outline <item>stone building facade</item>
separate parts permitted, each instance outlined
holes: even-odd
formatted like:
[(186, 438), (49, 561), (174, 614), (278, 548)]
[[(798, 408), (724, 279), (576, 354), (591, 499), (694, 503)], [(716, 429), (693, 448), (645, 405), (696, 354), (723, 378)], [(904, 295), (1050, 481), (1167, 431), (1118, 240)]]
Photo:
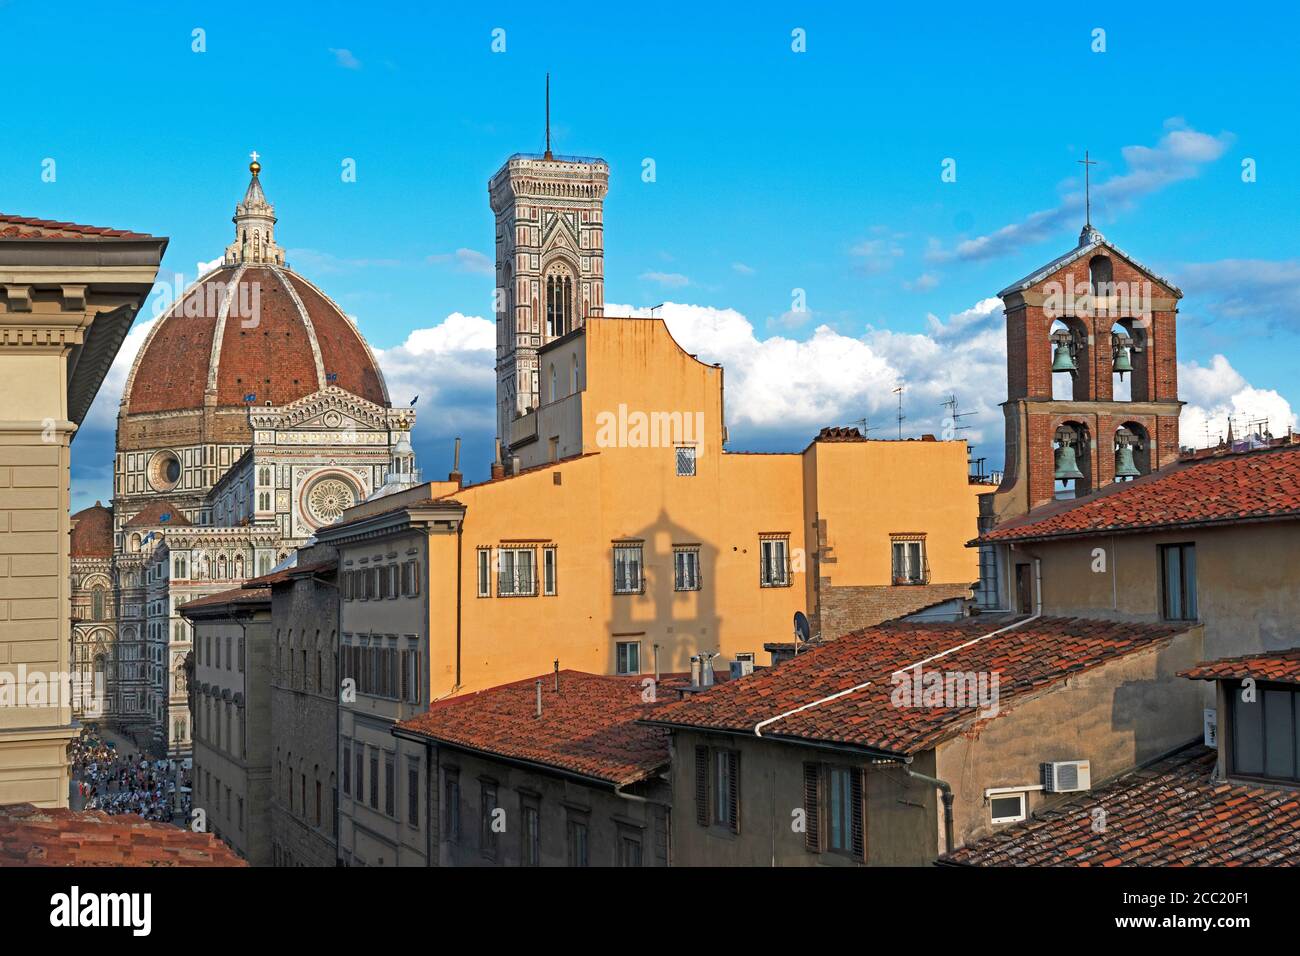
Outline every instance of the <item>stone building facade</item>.
[(78, 691), (73, 698), (73, 715), (82, 722), (111, 721), (117, 712), (117, 702), (108, 688), (116, 688), (119, 668), (116, 626), (115, 591), (112, 578), (112, 511), (97, 501), (95, 505), (72, 516), (71, 555), (72, 650), (71, 663)]
[(275, 783), (271, 803), (271, 861), (274, 865), (327, 867), (336, 866), (338, 821), (338, 739), (340, 692), (338, 673), (338, 603), (336, 551), (320, 545), (301, 549), (295, 566), (271, 576), (274, 656), (270, 675), (271, 721)]
[(113, 569), (118, 591), (117, 633), (121, 661), (132, 663), (120, 676), (118, 725), (155, 752), (187, 754), (190, 744), (183, 666), (192, 645), (189, 626), (176, 609), (180, 604), (231, 588), (274, 569), (319, 528), (382, 488), (416, 480), (407, 437), (414, 411), (392, 407), (381, 370), (355, 325), (321, 290), (288, 267), (275, 236), (276, 217), (260, 183), (260, 164), (253, 162), (251, 182), (234, 215), (235, 237), (220, 265), (188, 289), (155, 324), (130, 370), (119, 413), (115, 465)]
[(44, 808), (68, 806), (69, 784), (67, 745), (76, 734), (71, 700), (47, 695), (51, 681), (62, 687), (72, 673), (72, 579), (69, 457), (71, 443), (156, 276), (167, 239), (137, 233), (0, 214), (0, 454), (0, 681), (5, 695), (16, 695), (0, 709), (0, 804), (29, 802)]

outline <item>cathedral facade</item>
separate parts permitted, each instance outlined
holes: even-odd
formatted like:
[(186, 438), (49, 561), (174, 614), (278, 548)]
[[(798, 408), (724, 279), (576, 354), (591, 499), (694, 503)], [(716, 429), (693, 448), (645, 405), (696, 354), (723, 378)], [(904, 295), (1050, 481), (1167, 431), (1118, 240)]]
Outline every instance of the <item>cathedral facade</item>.
[[(375, 357), (351, 320), (316, 286), (290, 269), (275, 236), (276, 216), (260, 185), (260, 165), (254, 160), (251, 181), (234, 214), (235, 236), (219, 266), (193, 284), (154, 325), (130, 371), (118, 413), (109, 568), (115, 599), (110, 652), (103, 655), (114, 725), (157, 753), (187, 754), (192, 730), (184, 665), (192, 649), (190, 626), (175, 610), (181, 604), (269, 572), (347, 508), (381, 491), (417, 480), (408, 434), (414, 411), (394, 408)], [(243, 670), (243, 654), (228, 652), (223, 667)], [(87, 637), (87, 661), (96, 667), (98, 643)], [(89, 621), (80, 630), (96, 634)]]

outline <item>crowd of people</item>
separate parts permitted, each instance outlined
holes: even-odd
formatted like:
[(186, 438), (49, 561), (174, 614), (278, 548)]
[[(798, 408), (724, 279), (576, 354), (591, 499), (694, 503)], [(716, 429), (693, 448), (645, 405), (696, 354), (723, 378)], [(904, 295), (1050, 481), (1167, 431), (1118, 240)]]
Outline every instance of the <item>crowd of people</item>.
[[(109, 814), (135, 813), (147, 819), (171, 822), (177, 809), (177, 762), (167, 758), (150, 758), (142, 754), (121, 754), (113, 742), (105, 740), (89, 729), (84, 729), (70, 749), (72, 769), (77, 790), (83, 801), (84, 809), (97, 809)], [(189, 769), (180, 768), (180, 818), (188, 821), (190, 812)]]

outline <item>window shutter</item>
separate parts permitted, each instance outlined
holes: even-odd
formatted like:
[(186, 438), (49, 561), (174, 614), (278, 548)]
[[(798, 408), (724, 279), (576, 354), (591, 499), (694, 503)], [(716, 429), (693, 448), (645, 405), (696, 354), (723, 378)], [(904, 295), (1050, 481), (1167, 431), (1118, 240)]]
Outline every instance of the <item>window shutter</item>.
[(728, 765), (728, 792), (730, 828), (733, 833), (739, 833), (740, 828), (739, 813), (739, 784), (738, 777), (739, 753), (732, 751)]
[(851, 773), (851, 801), (852, 851), (855, 858), (865, 862), (864, 790), (863, 769), (857, 768)]
[(821, 831), (819, 811), (819, 797), (821, 766), (815, 763), (805, 763), (803, 766), (804, 776), (805, 844), (807, 850), (816, 853), (821, 852)]
[(709, 757), (707, 747), (697, 745), (695, 756), (695, 770), (696, 774), (695, 795), (697, 823), (702, 826), (708, 826), (709, 822), (708, 788), (709, 770)]

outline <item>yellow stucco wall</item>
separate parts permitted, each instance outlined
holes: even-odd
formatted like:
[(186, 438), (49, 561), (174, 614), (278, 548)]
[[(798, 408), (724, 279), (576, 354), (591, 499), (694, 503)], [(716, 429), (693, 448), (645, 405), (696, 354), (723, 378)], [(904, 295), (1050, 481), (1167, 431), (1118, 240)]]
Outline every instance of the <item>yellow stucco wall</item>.
[[(698, 650), (720, 652), (719, 668), (743, 651), (765, 664), (764, 642), (790, 640), (794, 611), (811, 612), (816, 598), (813, 555), (818, 519), (825, 521), (836, 563), (821, 567), (834, 586), (890, 585), (890, 533), (924, 532), (933, 582), (968, 583), (977, 578), (976, 554), (964, 544), (976, 534), (977, 500), (968, 480), (965, 442), (815, 442), (799, 454), (723, 453), (723, 369), (701, 363), (681, 350), (659, 319), (597, 319), (541, 357), (543, 396), (549, 398), (548, 355), (566, 370), (578, 355), (579, 393), (560, 392), (555, 416), (540, 408), (541, 433), (557, 421), (561, 450), (581, 448), (584, 454), (447, 496), (466, 507), (462, 536), (437, 533), (430, 539), (428, 582), (432, 696), (481, 688), (548, 671), (557, 657), (561, 667), (600, 673), (615, 673), (618, 641), (640, 641), (642, 673), (653, 673), (657, 643), (661, 672), (685, 672)], [(558, 588), (554, 596), (497, 597), (477, 597), (477, 551), (504, 546), (535, 546), (540, 573), (543, 547), (556, 547)], [(698, 442), (695, 476), (678, 477), (672, 436), (635, 432), (637, 412), (675, 416)], [(643, 540), (645, 593), (613, 594), (612, 550), (614, 541)], [(760, 587), (759, 541), (766, 534), (789, 535), (791, 575), (789, 587)], [(683, 593), (673, 590), (673, 545), (698, 545), (702, 589)], [(456, 579), (456, 548), (460, 548), (461, 685), (454, 687), (455, 601), (448, 591)], [(535, 453), (552, 436), (540, 434), (520, 455), (524, 468), (549, 456)], [(581, 436), (564, 431), (563, 421), (574, 421), (574, 398), (581, 400)]]

